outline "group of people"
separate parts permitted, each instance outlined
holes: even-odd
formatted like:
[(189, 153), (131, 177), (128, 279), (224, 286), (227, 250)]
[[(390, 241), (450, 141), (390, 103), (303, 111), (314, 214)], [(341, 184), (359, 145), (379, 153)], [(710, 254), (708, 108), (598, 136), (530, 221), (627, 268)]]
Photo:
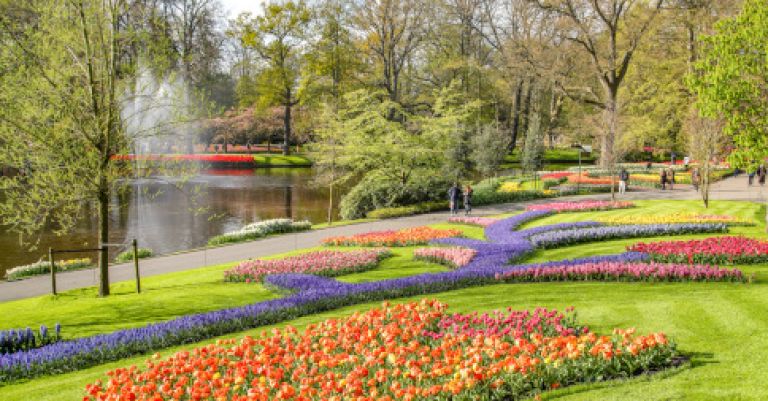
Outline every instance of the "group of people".
[(661, 189), (666, 190), (668, 185), (670, 190), (674, 190), (675, 178), (675, 171), (671, 168), (669, 169), (661, 169), (659, 174), (660, 178)]
[(755, 177), (759, 178), (758, 179), (758, 183), (762, 186), (764, 186), (766, 182), (766, 176), (768, 173), (768, 168), (765, 164), (761, 164), (756, 170), (749, 172), (748, 177), (748, 185), (751, 186), (753, 185)]
[(458, 214), (459, 207), (460, 203), (460, 198), (463, 198), (463, 203), (465, 215), (469, 215), (471, 212), (471, 206), (472, 202), (473, 190), (470, 185), (466, 185), (464, 191), (462, 191), (458, 183), (453, 183), (453, 185), (449, 188), (448, 193), (451, 214), (453, 215)]

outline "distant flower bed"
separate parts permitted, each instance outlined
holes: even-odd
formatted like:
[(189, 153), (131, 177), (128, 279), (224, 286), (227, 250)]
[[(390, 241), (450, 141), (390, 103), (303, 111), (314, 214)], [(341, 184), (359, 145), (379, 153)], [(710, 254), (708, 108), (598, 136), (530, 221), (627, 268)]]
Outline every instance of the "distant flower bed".
[(672, 235), (702, 233), (727, 232), (727, 226), (719, 223), (683, 223), (679, 224), (661, 224), (609, 226), (571, 229), (559, 231), (553, 231), (537, 234), (530, 237), (531, 243), (538, 248), (547, 248), (601, 240), (657, 236), (666, 235)]
[(477, 251), (473, 249), (460, 247), (438, 247), (434, 248), (419, 248), (414, 251), (414, 259), (418, 260), (422, 260), (434, 263), (442, 264), (454, 268), (459, 268), (468, 264), (472, 259), (476, 255)]
[(290, 219), (280, 218), (253, 223), (245, 226), (239, 230), (227, 233), (211, 238), (208, 242), (209, 245), (217, 245), (236, 242), (246, 241), (263, 237), (271, 234), (304, 231), (311, 229), (311, 223), (308, 221), (303, 221), (295, 222)]
[(113, 159), (122, 160), (159, 161), (161, 162), (178, 161), (189, 161), (215, 163), (245, 163), (254, 164), (254, 155), (230, 154), (154, 154), (138, 155), (130, 154), (128, 155), (116, 155)]
[[(49, 261), (41, 260), (31, 264), (19, 266), (6, 271), (6, 279), (10, 281), (38, 275), (49, 274), (50, 272), (50, 265)], [(55, 261), (56, 268), (57, 272), (65, 271), (69, 271), (88, 268), (93, 266), (92, 260), (88, 258), (84, 258), (80, 259), (76, 259), (59, 261)]]
[(22, 329), (16, 329), (0, 330), (0, 355), (16, 353), (16, 352), (29, 350), (37, 348), (60, 341), (61, 337), (61, 326), (57, 323), (55, 326), (54, 333), (51, 334), (46, 326), (41, 325), (37, 333), (30, 328)]
[(673, 241), (646, 243), (638, 243), (627, 248), (633, 251), (647, 253), (654, 261), (678, 263), (738, 264), (768, 263), (768, 242), (755, 239), (737, 236), (725, 236), (723, 237), (714, 237), (701, 240)]
[(570, 176), (575, 175), (573, 174), (575, 173), (566, 171), (567, 172), (554, 172), (548, 173), (541, 175), (541, 179), (544, 180), (562, 180)]
[(490, 218), (482, 217), (462, 217), (452, 217), (448, 219), (448, 223), (464, 224), (473, 225), (477, 226), (484, 227), (499, 221), (499, 219)]
[[(533, 311), (515, 311), (508, 307), (506, 313), (498, 310), (488, 313), (479, 314), (475, 312), (467, 314), (446, 314), (437, 323), (437, 327), (434, 331), (430, 330), (425, 331), (424, 335), (431, 338), (440, 339), (449, 336), (461, 336), (466, 335), (474, 337), (478, 335), (487, 336), (511, 336), (515, 338), (529, 338), (533, 334), (540, 334), (547, 337), (578, 335), (589, 332), (587, 328), (578, 326), (574, 315), (570, 314), (566, 315), (555, 310), (549, 310), (545, 308), (537, 308)], [(573, 312), (573, 308), (568, 308), (565, 312)]]
[(382, 259), (391, 256), (391, 252), (386, 249), (372, 249), (368, 250), (341, 251), (323, 250), (280, 259), (262, 260), (248, 260), (224, 272), (224, 280), (230, 282), (261, 282), (264, 276), (269, 274), (288, 273), (302, 273), (313, 274), (330, 277), (359, 272), (375, 268)]
[[(567, 177), (567, 181), (574, 184), (578, 183), (583, 184), (587, 184), (610, 185), (612, 182), (610, 177), (606, 178), (601, 177), (599, 178), (591, 177), (584, 172), (581, 176), (574, 174)], [(614, 185), (618, 183), (618, 178), (613, 181)]]
[(708, 215), (688, 213), (678, 213), (667, 215), (638, 215), (628, 216), (598, 217), (596, 220), (603, 223), (615, 225), (630, 224), (662, 224), (685, 223), (722, 223), (731, 226), (750, 226), (755, 224), (748, 220), (726, 215)]
[(637, 262), (633, 263), (611, 262), (597, 262), (572, 265), (537, 267), (527, 269), (513, 270), (496, 276), (497, 280), (508, 282), (538, 282), (561, 281), (661, 281), (724, 281), (741, 282), (746, 280), (742, 272), (736, 269), (732, 270), (706, 265), (670, 264)]
[(566, 212), (589, 211), (611, 210), (635, 207), (632, 202), (616, 202), (608, 201), (586, 200), (585, 201), (569, 202), (557, 202), (540, 204), (528, 205), (527, 210), (532, 211), (545, 210), (559, 213)]
[(528, 318), (520, 318), (522, 311), (485, 320), (471, 318), (472, 328), (457, 328), (466, 334), (456, 334), (452, 327), (439, 327), (447, 316), (444, 303), (426, 301), (376, 308), (341, 319), (329, 319), (300, 331), (290, 326), (263, 337), (225, 340), (189, 351), (178, 352), (168, 357), (149, 360), (143, 368), (120, 368), (107, 373), (111, 380), (86, 385), (84, 401), (166, 399), (281, 400), (506, 400), (530, 398), (540, 392), (575, 383), (626, 377), (671, 366), (678, 352), (663, 332), (637, 336), (634, 330), (615, 329), (612, 336), (601, 336), (588, 331), (570, 332), (568, 327), (554, 328), (556, 319), (541, 311)]
[(510, 182), (505, 182), (501, 184), (497, 190), (499, 192), (514, 192), (519, 191), (522, 189), (520, 183), (515, 181), (508, 181)]
[(395, 231), (386, 231), (372, 232), (348, 236), (331, 237), (323, 240), (324, 245), (341, 246), (402, 246), (423, 245), (434, 239), (442, 238), (457, 237), (462, 235), (462, 230), (447, 229), (437, 229), (422, 226)]

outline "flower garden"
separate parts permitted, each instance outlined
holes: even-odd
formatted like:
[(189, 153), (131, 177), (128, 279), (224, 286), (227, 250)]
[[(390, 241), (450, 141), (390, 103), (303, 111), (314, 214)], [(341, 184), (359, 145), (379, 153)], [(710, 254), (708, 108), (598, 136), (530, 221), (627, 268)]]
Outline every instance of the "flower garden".
[[(591, 201), (540, 205), (518, 214), (476, 220), (458, 219), (435, 226), (326, 239), (324, 247), (280, 258), (248, 261), (209, 270), (222, 294), (255, 291), (251, 301), (221, 309), (183, 313), (149, 324), (138, 321), (86, 336), (66, 313), (44, 320), (39, 316), (56, 316), (43, 310), (29, 311), (27, 319), (4, 322), (1, 329), (61, 321), (65, 335), (61, 340), (0, 355), (0, 398), (5, 399), (165, 399), (202, 400), (320, 399), (501, 400), (551, 396), (566, 399), (665, 399), (670, 393), (712, 395), (713, 387), (727, 383), (732, 399), (744, 394), (766, 395), (757, 382), (733, 381), (723, 371), (744, 373), (768, 364), (757, 358), (751, 367), (739, 361), (761, 354), (765, 340), (744, 341), (767, 323), (749, 303), (762, 293), (768, 241), (754, 239), (764, 228), (749, 204), (724, 205), (715, 211), (699, 212), (687, 203), (678, 208), (704, 221), (680, 221), (681, 211), (666, 221), (657, 216), (669, 206), (651, 201), (610, 205)], [(723, 326), (720, 321), (749, 313), (749, 327)], [(729, 312), (723, 315), (714, 302), (727, 302)], [(56, 382), (62, 393), (44, 394)], [(621, 312), (627, 308), (642, 308), (643, 314)], [(183, 280), (168, 278), (169, 283), (184, 288)], [(589, 384), (616, 378), (628, 379), (599, 385)], [(711, 358), (712, 354), (720, 363), (698, 365)], [(579, 320), (567, 307), (573, 305), (579, 313)], [(676, 374), (657, 373), (674, 367)], [(648, 379), (631, 379), (648, 373)]]

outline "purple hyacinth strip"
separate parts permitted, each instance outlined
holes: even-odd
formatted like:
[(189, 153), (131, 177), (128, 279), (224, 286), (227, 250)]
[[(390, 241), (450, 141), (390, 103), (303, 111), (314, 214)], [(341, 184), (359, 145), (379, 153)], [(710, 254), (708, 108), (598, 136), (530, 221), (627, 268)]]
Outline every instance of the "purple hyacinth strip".
[(558, 224), (541, 226), (518, 231), (514, 234), (525, 238), (529, 238), (534, 235), (540, 234), (546, 232), (574, 229), (581, 228), (585, 228), (602, 226), (605, 224), (594, 221), (582, 221), (580, 222), (562, 223)]
[(727, 225), (720, 223), (684, 223), (680, 224), (625, 225), (617, 226), (606, 226), (558, 231), (546, 232), (531, 236), (529, 239), (536, 248), (550, 248), (565, 245), (592, 241), (596, 240), (641, 237), (697, 233), (727, 232)]

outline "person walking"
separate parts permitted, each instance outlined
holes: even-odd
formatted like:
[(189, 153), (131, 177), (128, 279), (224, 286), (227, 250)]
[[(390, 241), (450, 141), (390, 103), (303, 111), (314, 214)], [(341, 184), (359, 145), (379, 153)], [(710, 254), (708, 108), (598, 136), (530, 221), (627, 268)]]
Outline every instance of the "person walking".
[(670, 167), (669, 172), (667, 177), (669, 185), (669, 189), (672, 190), (674, 189), (675, 177), (675, 172), (673, 168), (671, 168)]
[(758, 170), (758, 179), (760, 186), (764, 186), (766, 182), (766, 176), (768, 173), (768, 171), (765, 165), (766, 164), (761, 164), (761, 165)]
[(468, 216), (471, 212), (472, 209), (471, 205), (472, 201), (473, 191), (472, 187), (469, 185), (467, 185), (464, 192), (463, 193), (463, 202), (465, 213)]
[(623, 167), (620, 173), (619, 188), (619, 193), (621, 194), (625, 194), (628, 183), (629, 178), (629, 174), (627, 170)]
[(448, 191), (449, 203), (451, 214), (454, 215), (457, 213), (458, 208), (459, 196), (461, 191), (455, 181)]
[(699, 190), (700, 180), (700, 171), (698, 167), (694, 168), (691, 174), (691, 181), (693, 188), (697, 191)]
[(666, 189), (667, 177), (667, 173), (666, 169), (661, 169), (660, 172), (660, 179), (661, 189), (664, 190)]
[(751, 169), (753, 168), (751, 167), (749, 168), (748, 177), (748, 186), (752, 186), (754, 182), (754, 179), (756, 175), (756, 171)]

